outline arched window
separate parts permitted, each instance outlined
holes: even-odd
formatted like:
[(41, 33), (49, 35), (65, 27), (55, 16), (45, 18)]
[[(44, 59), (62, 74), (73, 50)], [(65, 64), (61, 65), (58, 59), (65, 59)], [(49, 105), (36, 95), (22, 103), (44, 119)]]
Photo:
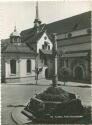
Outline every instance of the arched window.
[(27, 60), (27, 73), (31, 73), (31, 60)]
[(16, 74), (16, 60), (10, 60), (10, 62), (11, 74)]

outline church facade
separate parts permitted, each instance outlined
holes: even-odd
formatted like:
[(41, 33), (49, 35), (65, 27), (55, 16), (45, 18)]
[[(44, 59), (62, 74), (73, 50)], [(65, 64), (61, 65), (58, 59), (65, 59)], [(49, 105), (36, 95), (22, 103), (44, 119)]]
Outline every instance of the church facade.
[(53, 67), (52, 63), (53, 63), (52, 55), (53, 41), (52, 37), (53, 33), (57, 33), (57, 44), (58, 64), (58, 79), (62, 81), (65, 79), (63, 79), (65, 76), (68, 81), (83, 82), (90, 83), (91, 81), (91, 13), (90, 11), (82, 14), (78, 15), (65, 19), (48, 24), (42, 24), (39, 18), (38, 11), (38, 5), (37, 3), (36, 10), (36, 17), (34, 21), (34, 27), (23, 31), (19, 34), (17, 32), (16, 28), (15, 28), (13, 33), (11, 34), (9, 39), (3, 42), (2, 43), (2, 50), (1, 55), (2, 60), (1, 65), (2, 65), (1, 69), (2, 81), (6, 82), (21, 82), (26, 81), (24, 82), (29, 82), (29, 84), (32, 79), (35, 79), (35, 70), (38, 69), (39, 71), (39, 78), (51, 78), (53, 73)]
[(58, 78), (61, 80), (63, 80), (64, 74), (68, 81), (83, 82), (87, 83), (91, 83), (91, 11), (88, 12), (84, 13), (83, 13), (79, 15), (74, 16), (60, 21), (54, 22), (50, 24), (48, 24), (48, 32), (52, 33), (55, 32), (57, 33), (57, 39), (58, 57)]
[[(58, 79), (62, 81), (63, 81), (63, 77), (66, 77), (67, 80), (70, 81), (80, 82), (91, 83), (91, 11), (89, 11), (69, 18), (58, 21), (48, 24), (43, 24), (43, 29), (46, 30), (47, 34), (53, 44), (53, 40), (51, 40), (52, 34), (55, 33), (57, 34), (57, 41), (58, 65)], [(25, 34), (31, 31), (31, 29), (29, 29), (22, 32), (26, 33)], [(50, 67), (48, 68), (52, 71)], [(50, 73), (49, 76), (52, 76)]]

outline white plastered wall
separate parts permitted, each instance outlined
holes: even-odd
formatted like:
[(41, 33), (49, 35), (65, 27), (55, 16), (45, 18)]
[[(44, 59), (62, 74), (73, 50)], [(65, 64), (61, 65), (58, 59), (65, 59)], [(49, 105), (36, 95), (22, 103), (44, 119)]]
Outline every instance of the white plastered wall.
[[(51, 50), (53, 45), (52, 44), (46, 33), (45, 32), (37, 43), (37, 53), (39, 53), (39, 49), (42, 49), (42, 45), (44, 45), (44, 42), (47, 41), (48, 42), (50, 46), (50, 50)], [(44, 37), (48, 38), (45, 40)]]
[(21, 59), (20, 64), (20, 77), (33, 76), (35, 75), (35, 71), (34, 73), (35, 67), (35, 59), (30, 59), (31, 61), (31, 73), (27, 73), (27, 59)]
[(8, 59), (5, 63), (5, 76), (6, 78), (10, 76), (10, 61)]

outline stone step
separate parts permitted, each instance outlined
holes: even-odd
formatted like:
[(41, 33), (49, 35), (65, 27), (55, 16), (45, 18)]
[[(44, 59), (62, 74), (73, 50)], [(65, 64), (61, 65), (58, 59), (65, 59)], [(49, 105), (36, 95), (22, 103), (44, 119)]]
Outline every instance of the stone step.
[(32, 113), (24, 109), (23, 109), (21, 113), (22, 113), (26, 116), (32, 120), (32, 119), (36, 119), (35, 118), (32, 114)]

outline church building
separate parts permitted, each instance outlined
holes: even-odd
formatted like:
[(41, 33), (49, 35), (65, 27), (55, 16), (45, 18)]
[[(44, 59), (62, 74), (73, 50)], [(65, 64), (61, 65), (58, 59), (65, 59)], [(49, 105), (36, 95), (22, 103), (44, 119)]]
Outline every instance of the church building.
[(49, 69), (47, 73), (51, 74), (51, 70), (50, 70), (52, 66), (51, 60), (52, 56), (52, 43), (46, 32), (46, 29), (45, 24), (41, 24), (38, 13), (38, 4), (37, 2), (36, 9), (36, 17), (34, 21), (34, 27), (29, 30), (25, 33), (25, 31), (22, 31), (21, 34), (18, 33), (16, 27), (15, 28), (13, 32), (13, 33), (10, 34), (10, 38), (2, 41), (1, 48), (2, 46), (1, 55), (1, 70), (2, 82), (8, 83), (12, 83), (21, 82), (31, 83), (32, 80), (35, 80), (36, 74), (36, 70), (38, 70), (39, 74), (39, 78), (45, 78), (45, 73), (47, 68)]
[(43, 24), (39, 18), (38, 6), (37, 2), (36, 9), (36, 17), (34, 21), (34, 27), (31, 28), (23, 31), (19, 34), (17, 31), (16, 26), (13, 33), (11, 34), (9, 39), (5, 40), (2, 41), (2, 50), (1, 54), (2, 58), (2, 73), (1, 71), (2, 77), (2, 82), (21, 82), (25, 81), (31, 83), (31, 79), (35, 79), (35, 73), (36, 69), (39, 69), (39, 78), (52, 78), (53, 71), (53, 67), (52, 65), (53, 61), (52, 56), (53, 41), (52, 37), (53, 33), (57, 33), (57, 44), (58, 64), (58, 80), (64, 81), (64, 77), (69, 81), (80, 82), (91, 83), (91, 60), (90, 62), (91, 56), (91, 11), (86, 12), (75, 16), (58, 21), (48, 24)]
[[(54, 33), (58, 34), (57, 35), (57, 40), (58, 66), (58, 79), (62, 81), (65, 79), (68, 81), (81, 82), (87, 83), (91, 83), (91, 11), (89, 11), (84, 13), (58, 21), (48, 24), (43, 24), (38, 28), (42, 28), (48, 35), (48, 36), (53, 44), (52, 35)], [(27, 29), (29, 30), (22, 31), (21, 35), (22, 35), (24, 40), (25, 38), (27, 43), (28, 42), (30, 46), (31, 41), (32, 37), (30, 37), (30, 34), (32, 34), (33, 29)], [(52, 77), (52, 68), (50, 64), (48, 70), (50, 70), (47, 76), (50, 78)], [(52, 60), (49, 61), (52, 62)]]

